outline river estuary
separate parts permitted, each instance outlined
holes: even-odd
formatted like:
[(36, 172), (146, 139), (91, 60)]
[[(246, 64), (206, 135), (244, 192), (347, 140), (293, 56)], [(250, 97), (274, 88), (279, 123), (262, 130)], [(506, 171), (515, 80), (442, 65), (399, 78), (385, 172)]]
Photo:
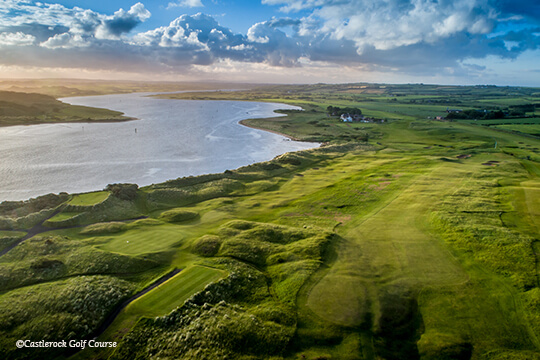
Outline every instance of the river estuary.
[(317, 147), (315, 143), (296, 142), (275, 134), (242, 126), (238, 122), (244, 119), (277, 116), (273, 111), (277, 109), (290, 109), (295, 107), (282, 104), (224, 101), (193, 101), (158, 99), (139, 94), (129, 94), (66, 98), (60, 100), (71, 104), (105, 108), (120, 111), (139, 120), (110, 123), (92, 123), (50, 124), (4, 127), (0, 128), (0, 200), (22, 200), (49, 193), (67, 192), (74, 193), (103, 189), (107, 184), (121, 182), (136, 183), (141, 186), (185, 176), (220, 172), (257, 162), (269, 160), (282, 153)]

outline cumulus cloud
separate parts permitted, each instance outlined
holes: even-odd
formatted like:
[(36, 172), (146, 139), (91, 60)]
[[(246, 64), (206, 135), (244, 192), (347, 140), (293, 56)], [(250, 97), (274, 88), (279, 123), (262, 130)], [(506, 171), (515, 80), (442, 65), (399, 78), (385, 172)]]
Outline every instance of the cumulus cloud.
[(282, 4), (284, 12), (305, 9), (313, 9), (310, 18), (319, 20), (317, 31), (330, 34), (336, 39), (350, 40), (354, 42), (360, 54), (365, 47), (372, 47), (383, 50), (424, 42), (432, 43), (442, 38), (447, 38), (461, 32), (467, 32), (471, 34), (486, 34), (492, 31), (497, 13), (485, 0), (465, 0), (443, 1), (421, 0), (389, 0), (385, 1), (355, 0), (346, 1), (336, 0), (263, 0), (268, 4)]
[(153, 50), (163, 64), (171, 64), (176, 62), (180, 59), (189, 59), (194, 64), (207, 64), (220, 58), (233, 58), (239, 60), (251, 59), (250, 49), (245, 42), (243, 35), (235, 34), (229, 29), (222, 26), (212, 17), (200, 13), (192, 16), (183, 15), (173, 21), (169, 25), (138, 34), (132, 38), (131, 44)]
[(278, 29), (278, 27), (286, 25), (288, 22), (282, 23), (274, 20), (255, 24), (248, 31), (247, 36), (247, 40), (255, 46), (264, 56), (267, 62), (275, 66), (292, 66), (296, 64), (299, 58), (303, 55), (302, 46), (299, 40), (290, 37), (284, 32)]
[(105, 17), (97, 28), (97, 32), (96, 33), (97, 37), (101, 37), (105, 38), (110, 37), (116, 38), (125, 33), (129, 32), (142, 22), (146, 21), (150, 16), (150, 12), (144, 8), (144, 4), (138, 3), (129, 8), (131, 9), (127, 12), (121, 9), (114, 13), (114, 15), (109, 17)]
[(28, 1), (6, 0), (0, 3), (0, 31), (6, 32), (16, 30), (33, 36), (41, 41), (49, 47), (55, 44), (60, 44), (64, 47), (68, 44), (82, 44), (84, 39), (96, 38), (101, 39), (117, 39), (134, 29), (138, 25), (150, 17), (150, 12), (144, 8), (142, 3), (135, 4), (127, 11), (120, 9), (112, 15), (106, 15), (78, 7), (68, 8), (58, 4), (34, 3)]

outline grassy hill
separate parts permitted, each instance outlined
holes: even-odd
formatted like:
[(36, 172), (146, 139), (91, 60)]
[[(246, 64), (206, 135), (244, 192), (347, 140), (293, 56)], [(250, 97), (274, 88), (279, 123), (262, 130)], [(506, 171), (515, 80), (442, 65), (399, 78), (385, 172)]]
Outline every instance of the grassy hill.
[(25, 125), (44, 123), (77, 122), (108, 121), (120, 121), (131, 120), (120, 112), (103, 109), (80, 106), (69, 105), (58, 100), (51, 96), (33, 93), (23, 93), (8, 91), (0, 91), (0, 126)]

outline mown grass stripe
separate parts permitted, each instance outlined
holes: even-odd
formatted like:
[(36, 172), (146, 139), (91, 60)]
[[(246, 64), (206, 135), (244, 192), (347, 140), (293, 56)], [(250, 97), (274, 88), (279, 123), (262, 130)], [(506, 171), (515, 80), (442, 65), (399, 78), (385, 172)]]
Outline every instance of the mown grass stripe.
[(143, 296), (132, 303), (129, 307), (128, 313), (138, 313), (145, 315), (157, 316), (166, 314), (182, 304), (187, 299), (194, 294), (203, 289), (207, 285), (223, 276), (223, 271), (215, 269), (199, 266), (193, 266), (175, 276)]

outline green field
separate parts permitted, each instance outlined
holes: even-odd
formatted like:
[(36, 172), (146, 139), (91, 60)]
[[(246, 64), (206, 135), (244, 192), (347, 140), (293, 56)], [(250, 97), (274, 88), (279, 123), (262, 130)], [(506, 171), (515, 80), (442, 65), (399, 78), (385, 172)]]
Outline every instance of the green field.
[(540, 137), (540, 124), (536, 125), (537, 124), (525, 125), (516, 124), (514, 125), (497, 125), (496, 128), (504, 130), (519, 132), (526, 134), (534, 135)]
[(123, 254), (132, 255), (136, 255), (167, 250), (173, 246), (179, 244), (185, 238), (179, 228), (175, 226), (165, 226), (155, 227), (142, 227), (134, 230), (130, 230), (116, 236), (108, 236), (106, 244), (99, 246), (103, 250)]
[[(91, 206), (104, 201), (107, 191), (0, 205), (0, 228), (27, 229), (63, 202), (83, 207), (68, 208), (50, 220), (64, 221), (66, 229), (38, 233), (0, 258), (0, 303), (6, 306), (0, 321), (3, 351), (14, 358), (26, 356), (9, 350), (13, 339), (24, 334), (59, 334), (82, 338), (108, 316), (107, 310), (144, 289), (173, 268), (185, 269), (128, 305), (98, 339), (120, 343), (117, 349), (86, 349), (71, 358), (76, 359), (299, 359), (472, 359), (540, 359), (540, 152), (540, 139), (520, 133), (537, 127), (531, 117), (494, 120), (435, 121), (427, 118), (446, 113), (446, 108), (475, 109), (486, 106), (493, 110), (537, 103), (537, 89), (485, 87), (441, 87), (434, 85), (322, 84), (305, 86), (269, 86), (244, 92), (188, 93), (167, 96), (198, 99), (215, 98), (282, 102), (304, 106), (305, 111), (283, 111), (288, 117), (246, 120), (247, 125), (272, 130), (300, 139), (326, 142), (320, 148), (282, 155), (268, 161), (221, 173), (176, 179), (142, 188), (122, 184), (114, 188), (104, 206)], [(388, 120), (381, 123), (344, 123), (326, 112), (327, 105), (359, 107), (363, 114)], [(77, 309), (85, 309), (87, 329), (76, 325)], [(44, 293), (50, 313), (34, 305)], [(120, 288), (106, 304), (108, 283)], [(72, 300), (66, 309), (58, 293)], [(43, 356), (59, 355), (43, 349)]]
[(104, 191), (100, 192), (94, 192), (82, 194), (79, 194), (73, 197), (71, 201), (69, 201), (69, 205), (74, 205), (91, 206), (100, 203), (109, 197), (109, 193)]

